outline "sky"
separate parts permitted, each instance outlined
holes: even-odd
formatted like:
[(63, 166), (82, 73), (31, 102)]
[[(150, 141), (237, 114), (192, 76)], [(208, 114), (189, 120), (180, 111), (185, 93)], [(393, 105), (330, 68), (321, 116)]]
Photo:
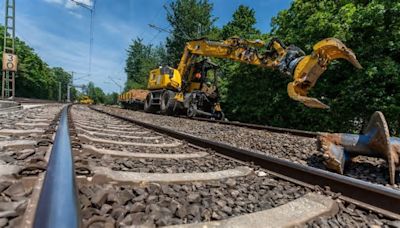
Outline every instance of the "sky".
[[(52, 67), (62, 67), (68, 72), (74, 71), (74, 85), (81, 85), (92, 81), (107, 93), (120, 91), (120, 86), (123, 87), (126, 77), (124, 70), (126, 51), (132, 39), (139, 37), (143, 38), (144, 42), (156, 44), (163, 42), (168, 34), (150, 28), (147, 24), (154, 24), (163, 28), (169, 28), (166, 19), (166, 10), (162, 7), (173, 0), (96, 0), (95, 11), (93, 23), (93, 44), (91, 73), (89, 77), (90, 10), (78, 6), (70, 0), (16, 0), (16, 35), (33, 48), (40, 57)], [(269, 32), (271, 18), (281, 10), (290, 7), (291, 0), (210, 0), (213, 5), (213, 16), (217, 18), (216, 26), (221, 27), (231, 20), (233, 13), (239, 5), (247, 5), (255, 10), (257, 22), (256, 27), (263, 32)], [(0, 0), (0, 5), (3, 10), (0, 10), (0, 17), (4, 18), (4, 1)], [(93, 5), (93, 0), (75, 0), (88, 5)]]

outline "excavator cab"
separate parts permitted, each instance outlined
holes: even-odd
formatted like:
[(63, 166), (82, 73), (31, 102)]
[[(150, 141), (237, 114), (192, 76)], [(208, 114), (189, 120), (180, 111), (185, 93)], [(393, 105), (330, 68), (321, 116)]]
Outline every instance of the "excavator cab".
[(184, 82), (184, 86), (189, 90), (186, 90), (190, 92), (197, 91), (201, 91), (205, 93), (209, 98), (214, 99), (219, 98), (217, 87), (218, 77), (219, 66), (211, 61), (207, 58), (198, 62), (193, 63), (187, 76)]
[(207, 58), (198, 62), (194, 62), (191, 67), (188, 75), (188, 79), (185, 83), (188, 88), (189, 93), (185, 98), (185, 106), (187, 109), (187, 115), (190, 117), (200, 116), (204, 116), (213, 118), (218, 119), (223, 119), (224, 116), (221, 110), (219, 102), (220, 94), (219, 96), (217, 83), (218, 81), (218, 74), (219, 66)]

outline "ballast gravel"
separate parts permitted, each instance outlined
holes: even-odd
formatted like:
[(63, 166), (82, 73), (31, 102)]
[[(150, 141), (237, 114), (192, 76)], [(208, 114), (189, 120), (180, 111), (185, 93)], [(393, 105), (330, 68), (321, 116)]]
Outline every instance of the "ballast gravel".
[[(208, 122), (176, 117), (152, 114), (106, 106), (95, 106), (95, 108), (103, 110), (115, 114), (160, 126), (169, 128), (200, 137), (225, 143), (241, 148), (263, 153), (274, 157), (325, 170), (323, 154), (320, 150), (317, 139), (287, 134), (276, 133), (263, 130), (258, 130), (235, 126)], [(359, 156), (346, 168), (345, 175), (370, 182), (384, 185), (395, 189), (400, 190), (400, 184), (392, 185), (388, 185), (388, 170), (386, 162), (382, 159)], [(397, 181), (400, 182), (400, 176)]]

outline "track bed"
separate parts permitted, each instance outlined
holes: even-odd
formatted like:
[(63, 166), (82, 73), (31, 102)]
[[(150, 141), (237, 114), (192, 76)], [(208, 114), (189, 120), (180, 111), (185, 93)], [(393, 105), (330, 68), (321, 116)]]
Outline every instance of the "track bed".
[[(335, 194), (326, 189), (304, 187), (284, 180), (259, 167), (220, 155), (213, 150), (199, 147), (183, 141), (171, 138), (168, 142), (177, 142), (176, 146), (166, 149), (160, 149), (155, 142), (144, 141), (147, 145), (124, 145), (120, 142), (138, 142), (123, 136), (136, 136), (135, 132), (147, 132), (146, 137), (158, 135), (162, 137), (159, 143), (166, 143), (163, 139), (170, 137), (122, 120), (114, 119), (106, 115), (79, 106), (72, 109), (72, 120), (77, 123), (83, 118), (95, 120), (99, 123), (112, 123), (116, 125), (121, 124), (121, 130), (126, 128), (125, 132), (115, 143), (97, 143), (93, 141), (83, 141), (82, 149), (75, 149), (76, 167), (86, 166), (91, 171), (85, 178), (91, 181), (80, 181), (80, 195), (82, 211), (86, 224), (97, 224), (141, 225), (156, 226), (222, 221), (239, 216), (267, 210), (273, 208), (277, 208), (302, 197), (309, 193), (314, 193), (335, 199)], [(363, 218), (363, 224), (395, 224), (392, 220), (384, 218), (377, 214), (365, 211), (353, 205), (337, 199), (338, 207), (338, 212), (331, 216), (323, 217), (305, 224), (311, 227), (318, 227), (326, 225), (360, 225)], [(212, 173), (230, 170), (241, 167), (245, 167), (251, 170), (247, 175), (212, 179)], [(189, 156), (201, 156), (194, 158), (171, 158), (162, 156)], [(195, 175), (188, 179), (178, 180), (181, 174)], [(102, 133), (112, 130), (104, 127), (95, 132)], [(118, 171), (118, 175), (106, 175), (106, 172)], [(141, 174), (142, 180), (138, 180), (134, 174)], [(102, 126), (93, 122), (90, 127)], [(165, 176), (169, 180), (163, 179), (162, 174), (175, 176)], [(103, 171), (101, 167), (107, 167), (107, 171)], [(83, 134), (77, 133), (77, 139)], [(88, 150), (84, 145), (90, 145)]]
[[(211, 140), (227, 143), (233, 146), (258, 152), (271, 156), (300, 164), (325, 170), (323, 154), (320, 150), (316, 137), (306, 137), (293, 134), (287, 134), (277, 133), (265, 130), (259, 130), (231, 125), (214, 123), (190, 119), (150, 114), (136, 111), (100, 106), (95, 107), (113, 113), (137, 119), (144, 122), (158, 125)], [(379, 184), (400, 190), (400, 185), (388, 185), (389, 176), (387, 164), (383, 159), (359, 156), (347, 167), (344, 174), (348, 176), (373, 183)]]

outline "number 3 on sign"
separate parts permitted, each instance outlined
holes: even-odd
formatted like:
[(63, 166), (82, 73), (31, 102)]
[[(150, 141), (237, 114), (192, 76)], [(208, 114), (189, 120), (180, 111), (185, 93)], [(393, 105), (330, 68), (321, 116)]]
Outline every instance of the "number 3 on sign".
[(16, 55), (8, 53), (3, 53), (3, 71), (17, 71), (17, 69), (18, 59)]

